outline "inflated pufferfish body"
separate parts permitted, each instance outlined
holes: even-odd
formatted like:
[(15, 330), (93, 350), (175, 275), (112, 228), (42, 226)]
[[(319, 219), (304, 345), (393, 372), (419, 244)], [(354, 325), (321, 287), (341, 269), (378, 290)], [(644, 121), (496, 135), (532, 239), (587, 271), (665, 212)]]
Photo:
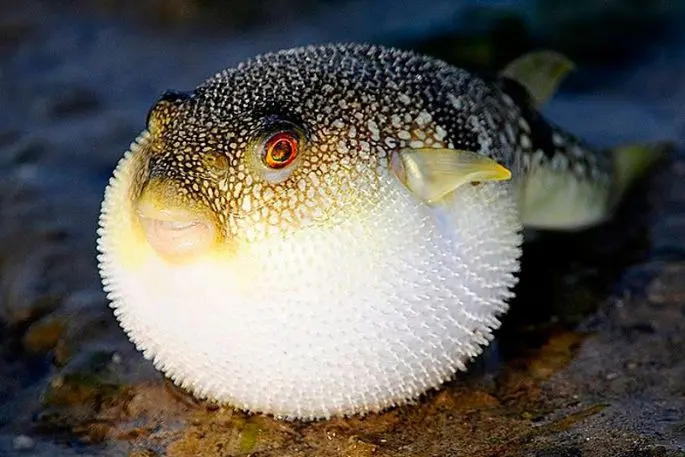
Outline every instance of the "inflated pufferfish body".
[(146, 128), (119, 164), (105, 194), (99, 230), (100, 271), (118, 320), (135, 345), (164, 373), (197, 396), (280, 417), (310, 419), (374, 411), (403, 403), (444, 382), (487, 345), (516, 283), (522, 224), (545, 228), (576, 228), (596, 223), (607, 215), (623, 187), (627, 168), (615, 155), (594, 153), (543, 120), (535, 110), (536, 89), (530, 87), (519, 61), (493, 85), (437, 60), (402, 51), (366, 45), (331, 45), (296, 49), (261, 56), (216, 75), (190, 93), (167, 93), (151, 110)]

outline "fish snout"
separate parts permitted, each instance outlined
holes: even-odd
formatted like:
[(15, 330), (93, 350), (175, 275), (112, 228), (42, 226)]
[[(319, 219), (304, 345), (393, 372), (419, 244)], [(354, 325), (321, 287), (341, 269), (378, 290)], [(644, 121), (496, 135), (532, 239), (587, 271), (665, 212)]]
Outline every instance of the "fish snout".
[(143, 191), (136, 205), (136, 215), (142, 231), (148, 243), (159, 255), (167, 260), (177, 262), (191, 260), (207, 252), (217, 241), (218, 231), (215, 223), (208, 210), (190, 202), (173, 185), (153, 180)]

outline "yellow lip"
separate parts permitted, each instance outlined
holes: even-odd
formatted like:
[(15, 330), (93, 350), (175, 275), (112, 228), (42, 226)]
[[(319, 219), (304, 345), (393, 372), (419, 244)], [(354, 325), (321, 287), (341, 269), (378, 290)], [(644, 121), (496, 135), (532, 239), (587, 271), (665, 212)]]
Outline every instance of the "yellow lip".
[(169, 261), (178, 262), (188, 261), (205, 253), (214, 245), (217, 240), (218, 232), (214, 223), (207, 211), (183, 204), (178, 192), (172, 185), (157, 181), (152, 181), (143, 191), (137, 203), (135, 210), (139, 224), (148, 243), (160, 256)]

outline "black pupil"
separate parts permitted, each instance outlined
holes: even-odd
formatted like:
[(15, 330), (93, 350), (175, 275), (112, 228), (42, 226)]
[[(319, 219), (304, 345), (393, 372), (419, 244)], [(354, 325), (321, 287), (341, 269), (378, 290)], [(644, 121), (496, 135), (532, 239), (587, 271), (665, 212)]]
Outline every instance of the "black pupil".
[(278, 162), (284, 162), (288, 160), (292, 154), (292, 146), (290, 142), (286, 139), (278, 139), (273, 145), (271, 151), (271, 157), (273, 161)]

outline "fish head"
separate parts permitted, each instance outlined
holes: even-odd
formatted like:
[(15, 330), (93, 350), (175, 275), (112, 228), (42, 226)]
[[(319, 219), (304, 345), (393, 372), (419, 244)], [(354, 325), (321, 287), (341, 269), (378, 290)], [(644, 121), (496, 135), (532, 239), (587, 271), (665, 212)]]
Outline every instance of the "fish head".
[(246, 248), (264, 238), (285, 238), (304, 227), (334, 226), (342, 220), (360, 216), (385, 198), (383, 185), (389, 176), (389, 157), (407, 141), (396, 137), (399, 130), (383, 132), (378, 118), (389, 117), (362, 107), (379, 97), (362, 84), (346, 89), (343, 96), (330, 94), (333, 87), (352, 83), (328, 80), (302, 88), (296, 83), (302, 75), (291, 79), (276, 76), (275, 68), (262, 64), (246, 73), (229, 72), (187, 94), (167, 93), (150, 110), (145, 137), (136, 147), (141, 169), (136, 175), (134, 205), (148, 242), (167, 258), (186, 259), (222, 245), (227, 252)]

